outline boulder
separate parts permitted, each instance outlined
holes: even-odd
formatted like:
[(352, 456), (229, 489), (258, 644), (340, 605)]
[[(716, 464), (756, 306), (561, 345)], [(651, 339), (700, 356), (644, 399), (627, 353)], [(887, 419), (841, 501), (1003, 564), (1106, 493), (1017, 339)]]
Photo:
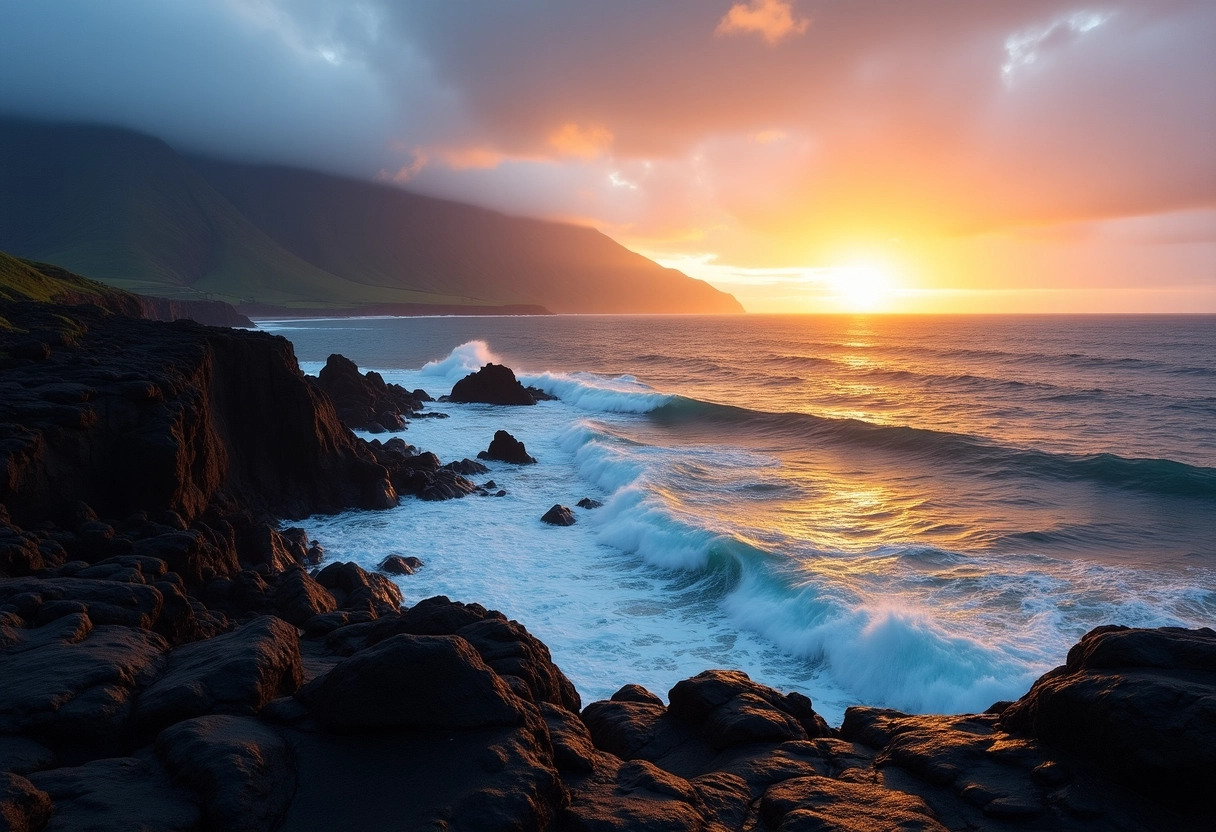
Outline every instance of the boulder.
[(528, 454), (524, 443), (518, 440), (505, 430), (497, 430), (487, 450), (478, 453), (478, 459), (494, 460), (520, 464), (533, 464), (538, 461)]
[(432, 474), (427, 482), (418, 495), (422, 500), (433, 501), (461, 498), (477, 491), (477, 487), (474, 483), (450, 469), (440, 469)]
[(1000, 725), (1008, 731), (1033, 736), (1045, 742), (1085, 756), (1118, 779), (1144, 791), (1197, 807), (1205, 802), (1205, 786), (1216, 771), (1216, 632), (1209, 628), (1187, 630), (1176, 628), (1142, 629), (1108, 626), (1089, 631), (1069, 652), (1066, 664), (1040, 678), (1026, 695), (1000, 713)]
[(271, 597), (276, 611), (280, 617), (297, 627), (302, 627), (313, 617), (337, 611), (337, 603), (332, 594), (323, 586), (309, 575), (301, 566), (294, 564), (279, 575)]
[(52, 805), (49, 795), (35, 787), (27, 778), (6, 770), (0, 770), (0, 828), (9, 832), (38, 832), (44, 828), (50, 819), (52, 812)]
[(400, 589), (390, 580), (382, 575), (367, 572), (353, 562), (334, 562), (322, 569), (316, 576), (317, 582), (329, 590), (335, 599), (340, 609), (351, 611), (365, 611), (377, 615), (393, 613), (399, 609), (402, 601)]
[(939, 822), (921, 798), (873, 784), (854, 783), (813, 776), (787, 780), (770, 788), (760, 802), (759, 813), (767, 828), (793, 832), (820, 830), (896, 829), (908, 832), (946, 832), (946, 827)]
[(710, 670), (678, 683), (669, 693), (669, 716), (695, 727), (714, 748), (722, 749), (754, 742), (777, 742), (833, 735), (831, 730), (820, 716), (814, 712), (810, 700), (800, 694), (783, 695), (772, 689), (754, 682), (742, 671)]
[(279, 696), (294, 693), (303, 680), (298, 634), (293, 626), (274, 616), (262, 616), (232, 632), (176, 648), (169, 654), (167, 672), (140, 695), (135, 717), (139, 729), (150, 734), (177, 722), (208, 713), (255, 714), (269, 701)]
[(423, 562), (418, 557), (395, 555), (388, 556), (381, 561), (376, 569), (391, 575), (411, 575), (423, 566)]
[(212, 715), (183, 721), (162, 731), (155, 743), (156, 753), (177, 784), (185, 786), (197, 794), (209, 827), (234, 832), (270, 832), (285, 813), (295, 790), (294, 764), (286, 743), (276, 732), (257, 720), (247, 717)]
[(541, 517), (541, 521), (551, 525), (560, 526), (569, 526), (576, 523), (576, 518), (568, 507), (558, 504), (552, 507)]
[(0, 733), (11, 734), (24, 733), (54, 743), (69, 741), (76, 744), (113, 743), (124, 731), (136, 693), (159, 675), (165, 664), (163, 655), (169, 644), (160, 636), (147, 631), (116, 626), (94, 626), (86, 614), (73, 613), (31, 630), (14, 630), (0, 654)]
[(453, 387), (449, 397), (449, 401), (463, 403), (483, 403), (501, 405), (536, 405), (536, 398), (517, 380), (513, 371), (504, 365), (488, 363), (479, 370), (458, 381)]
[(548, 702), (577, 714), (581, 706), (580, 696), (572, 683), (553, 662), (548, 647), (517, 622), (490, 616), (456, 629), (456, 634), (463, 638), (475, 649), (486, 664), (504, 678), (514, 677), (523, 681), (529, 698), (535, 702)]
[(588, 509), (594, 509), (602, 507), (603, 503), (588, 497), (584, 497), (578, 501), (576, 505), (581, 508)]
[(0, 771), (24, 775), (36, 771), (53, 767), (56, 761), (56, 754), (44, 745), (25, 737), (0, 736)]
[(474, 460), (465, 458), (459, 461), (450, 462), (443, 466), (444, 469), (449, 470), (466, 477), (489, 472), (488, 467)]
[(98, 759), (76, 767), (59, 768), (30, 775), (30, 782), (49, 795), (53, 805), (52, 821), (45, 827), (46, 832), (75, 832), (79, 830), (156, 830), (160, 832), (192, 832), (200, 828), (201, 812), (192, 794), (181, 787), (174, 785), (167, 774), (155, 760), (140, 756)]
[(305, 686), (297, 694), (320, 724), (334, 732), (357, 732), (390, 729), (441, 730), (468, 729), (520, 725), (524, 720), (522, 704), (465, 639), (455, 636), (419, 636), (400, 634), (359, 652), (335, 666), (330, 672)]

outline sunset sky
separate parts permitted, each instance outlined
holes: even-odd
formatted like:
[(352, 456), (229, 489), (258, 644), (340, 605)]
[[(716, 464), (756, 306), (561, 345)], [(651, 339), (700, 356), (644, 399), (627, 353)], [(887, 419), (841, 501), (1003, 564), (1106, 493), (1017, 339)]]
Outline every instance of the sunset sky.
[(203, 3), (174, 0), (9, 2), (0, 5), (0, 113), (119, 124), (158, 135), (180, 148), (233, 158), (315, 167), (523, 214), (591, 224), (633, 249), (734, 293), (750, 311), (1216, 311), (1216, 1), (1204, 0), (669, 0), (392, 2), (388, 0), (227, 0)]

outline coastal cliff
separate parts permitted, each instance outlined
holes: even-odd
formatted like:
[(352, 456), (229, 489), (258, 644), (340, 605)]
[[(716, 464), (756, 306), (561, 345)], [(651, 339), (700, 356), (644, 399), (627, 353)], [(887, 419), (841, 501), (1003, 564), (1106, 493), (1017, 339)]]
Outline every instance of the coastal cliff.
[[(0, 540), (0, 829), (302, 830), (342, 828), (485, 830), (678, 830), (1207, 829), (1203, 787), (1216, 771), (1216, 632), (1202, 630), (1098, 628), (1016, 703), (998, 703), (983, 714), (917, 716), (879, 708), (851, 708), (839, 729), (828, 725), (801, 693), (782, 694), (735, 670), (710, 670), (677, 684), (663, 697), (627, 683), (609, 700), (585, 705), (542, 642), (499, 612), (438, 596), (404, 607), (398, 585), (353, 563), (325, 562), (323, 544), (272, 519), (397, 504), (397, 492), (434, 490), (440, 461), (399, 441), (365, 443), (346, 430), (329, 395), (299, 371), (289, 342), (264, 334), (140, 320), (93, 308), (0, 302)], [(368, 395), (379, 413), (382, 381), (333, 356), (334, 379), (325, 380), (347, 414)], [(416, 390), (405, 415), (424, 406)]]

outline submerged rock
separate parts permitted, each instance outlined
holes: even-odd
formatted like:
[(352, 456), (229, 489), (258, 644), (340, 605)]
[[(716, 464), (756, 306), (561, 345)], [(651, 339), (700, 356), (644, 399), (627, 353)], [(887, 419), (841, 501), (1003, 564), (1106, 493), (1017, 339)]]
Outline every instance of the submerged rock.
[(411, 556), (389, 555), (378, 565), (377, 569), (387, 574), (400, 575), (411, 575), (423, 566), (423, 562), (419, 558)]
[(588, 497), (584, 497), (578, 501), (577, 506), (584, 509), (594, 509), (602, 507), (603, 503)]
[(478, 453), (478, 459), (495, 460), (518, 464), (534, 464), (538, 461), (527, 453), (525, 445), (505, 430), (497, 430), (487, 450)]

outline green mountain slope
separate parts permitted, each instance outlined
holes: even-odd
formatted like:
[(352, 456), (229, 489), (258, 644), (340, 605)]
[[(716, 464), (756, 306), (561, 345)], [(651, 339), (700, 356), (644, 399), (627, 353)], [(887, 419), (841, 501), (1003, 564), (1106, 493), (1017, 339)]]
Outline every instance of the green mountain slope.
[(561, 312), (742, 312), (732, 296), (630, 252), (595, 230), (507, 216), (471, 206), (407, 193), (395, 188), (297, 170), (186, 159), (159, 140), (119, 129), (0, 121), (0, 247), (23, 257), (52, 261), (129, 290), (172, 297), (211, 297), (231, 302), (323, 310), (393, 304), (472, 305), (536, 304)]
[(131, 294), (51, 265), (23, 260), (0, 251), (0, 301), (26, 301), (82, 304), (89, 303), (126, 314), (137, 315), (140, 309), (139, 299)]
[(318, 267), (368, 285), (409, 287), (424, 291), (455, 291), (464, 296), (494, 298), (501, 302), (541, 304), (557, 312), (742, 312), (734, 298), (675, 270), (667, 269), (625, 248), (594, 229), (510, 216), (465, 204), (418, 195), (395, 188), (293, 169), (199, 161), (195, 167), (248, 217), (285, 248)]
[(374, 303), (461, 303), (460, 297), (353, 283), (316, 267), (282, 248), (251, 223), (169, 146), (158, 140), (123, 130), (0, 121), (0, 247), (22, 257), (52, 261), (129, 291), (181, 299), (212, 298), (235, 303), (251, 301), (288, 306), (330, 307)]

